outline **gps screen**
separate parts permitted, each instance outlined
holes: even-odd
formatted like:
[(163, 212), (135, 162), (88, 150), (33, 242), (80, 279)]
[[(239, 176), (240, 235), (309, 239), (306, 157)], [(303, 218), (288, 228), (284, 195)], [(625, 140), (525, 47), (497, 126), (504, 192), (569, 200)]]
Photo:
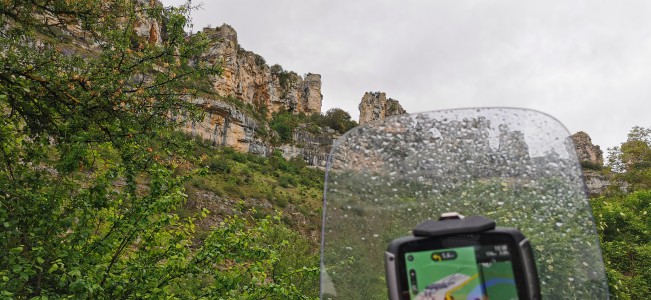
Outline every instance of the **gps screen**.
[(500, 300), (518, 299), (511, 261), (511, 256), (507, 245), (503, 244), (496, 245), (486, 245), (423, 251), (405, 253), (405, 262), (411, 299), (420, 300), (440, 299), (471, 300), (481, 300), (485, 299)]

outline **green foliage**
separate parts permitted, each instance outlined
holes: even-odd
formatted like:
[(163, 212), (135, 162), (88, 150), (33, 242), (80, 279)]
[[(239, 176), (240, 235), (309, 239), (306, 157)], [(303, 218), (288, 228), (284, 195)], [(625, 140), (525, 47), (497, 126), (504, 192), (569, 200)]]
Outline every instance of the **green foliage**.
[(356, 121), (352, 120), (350, 114), (341, 109), (337, 108), (329, 109), (324, 115), (316, 114), (310, 115), (310, 121), (322, 127), (328, 127), (333, 129), (342, 134), (355, 127), (358, 125)]
[(256, 65), (260, 67), (266, 64), (266, 62), (264, 58), (260, 55), (256, 54), (254, 54), (255, 62)]
[(634, 126), (631, 130), (627, 136), (627, 141), (642, 141), (646, 143), (647, 144), (651, 144), (651, 128), (646, 128), (638, 126)]
[(647, 129), (640, 127), (634, 127), (628, 135), (628, 140), (620, 146), (609, 149), (608, 166), (615, 172), (613, 175), (614, 183), (612, 186), (612, 192), (616, 193), (623, 188), (630, 192), (640, 190), (651, 189), (651, 129)]
[[(287, 71), (282, 68), (282, 66), (276, 64), (270, 67), (272, 75), (278, 78), (281, 88), (286, 91), (294, 84), (295, 84), (298, 79), (298, 74), (292, 71)], [(287, 96), (284, 93), (281, 98)]]
[(289, 111), (274, 113), (269, 123), (270, 128), (278, 133), (278, 139), (274, 142), (279, 143), (289, 143), (293, 142), (293, 136), (299, 126), (303, 126), (303, 130), (314, 133), (320, 133), (322, 128), (328, 127), (342, 134), (358, 125), (356, 121), (352, 120), (350, 115), (342, 109), (334, 108), (329, 110), (323, 115), (315, 113), (308, 117), (303, 114), (295, 114)]
[(289, 143), (293, 141), (293, 135), (296, 129), (301, 122), (300, 116), (294, 114), (290, 112), (280, 112), (278, 113), (274, 113), (272, 118), (269, 123), (270, 128), (277, 132), (279, 137), (277, 142), (282, 143)]
[(601, 164), (595, 163), (588, 161), (581, 161), (580, 163), (582, 168), (585, 169), (597, 171), (599, 171), (603, 170), (604, 167)]
[[(206, 77), (218, 74), (219, 68), (197, 60), (208, 44), (203, 34), (186, 37), (187, 8), (141, 7), (138, 1), (32, 0), (3, 2), (0, 19), (0, 151), (0, 297), (25, 299), (72, 298), (78, 299), (177, 298), (297, 299), (306, 298), (291, 282), (314, 281), (314, 269), (282, 264), (280, 258), (288, 242), (280, 238), (268, 244), (268, 236), (284, 229), (277, 218), (253, 222), (245, 217), (229, 216), (203, 241), (198, 241), (196, 224), (210, 213), (205, 210), (179, 215), (187, 199), (184, 184), (196, 173), (185, 168), (195, 162), (193, 143), (173, 131), (184, 122), (198, 120), (203, 112), (183, 98), (200, 92), (195, 83)], [(135, 28), (144, 16), (165, 24), (162, 44), (137, 34)], [(220, 175), (239, 171), (239, 163), (214, 159), (208, 163), (208, 170)], [(276, 272), (276, 265), (286, 273)]]
[[(207, 147), (198, 155), (205, 157), (199, 164), (208, 166), (208, 174), (194, 176), (186, 186), (189, 191), (190, 199), (194, 196), (193, 190), (205, 190), (230, 199), (249, 199), (246, 205), (259, 211), (264, 215), (273, 214), (275, 210), (283, 210), (289, 213), (282, 219), (295, 231), (318, 230), (318, 225), (320, 221), (320, 210), (322, 203), (323, 171), (307, 167), (306, 163), (301, 159), (286, 160), (279, 151), (274, 151), (269, 158), (261, 157), (251, 154), (238, 152), (228, 147), (213, 149)], [(271, 207), (258, 204), (262, 201), (269, 201)], [(216, 214), (228, 214), (229, 211), (215, 211)]]
[[(180, 267), (186, 269), (183, 276), (176, 278), (171, 273), (168, 277), (172, 282), (170, 290), (175, 292), (181, 298), (222, 299), (310, 299), (316, 296), (314, 291), (307, 290), (307, 295), (296, 286), (314, 288), (314, 283), (318, 281), (318, 260), (299, 260), (292, 263), (293, 255), (304, 255), (310, 257), (305, 242), (294, 232), (281, 225), (279, 216), (269, 217), (253, 222), (244, 217), (234, 215), (226, 218), (208, 236), (192, 260)], [(213, 267), (209, 269), (202, 268), (202, 272), (188, 272), (208, 262)], [(289, 241), (297, 243), (292, 245)]]
[(605, 263), (608, 270), (609, 282), (611, 292), (616, 299), (640, 299), (647, 298), (651, 293), (651, 190), (634, 192), (628, 195), (609, 197), (600, 197), (591, 200), (594, 215), (600, 235)]
[(604, 259), (608, 273), (611, 295), (616, 299), (639, 299), (648, 298), (651, 293), (651, 272), (651, 207), (651, 129), (636, 126), (631, 129), (626, 142), (617, 147), (609, 148), (608, 167), (612, 170), (611, 177), (611, 185), (605, 194), (591, 200), (594, 215), (600, 235)]

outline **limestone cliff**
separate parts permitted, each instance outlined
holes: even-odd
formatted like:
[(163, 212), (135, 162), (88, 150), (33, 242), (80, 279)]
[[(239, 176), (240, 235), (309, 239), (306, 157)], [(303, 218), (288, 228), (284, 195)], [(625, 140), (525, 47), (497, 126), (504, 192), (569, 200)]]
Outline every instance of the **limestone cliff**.
[(269, 66), (261, 56), (245, 50), (238, 44), (237, 33), (231, 26), (225, 24), (216, 28), (204, 28), (203, 33), (207, 35), (211, 42), (210, 48), (203, 59), (216, 63), (220, 63), (223, 69), (223, 74), (213, 80), (213, 89), (221, 96), (232, 96), (246, 103), (250, 103), (258, 108), (264, 106), (270, 114), (274, 112), (289, 110), (298, 113), (320, 113), (322, 104), (321, 83), (321, 75), (308, 73), (304, 76), (300, 76), (294, 72), (284, 70), (279, 65)]
[(360, 115), (359, 116), (359, 125), (363, 124), (395, 115), (405, 114), (406, 112), (396, 99), (387, 98), (385, 92), (366, 92), (359, 106)]
[(572, 140), (574, 143), (579, 161), (583, 163), (587, 163), (599, 166), (603, 166), (603, 152), (598, 145), (593, 144), (589, 135), (583, 131), (579, 131), (571, 136)]
[(294, 143), (274, 146), (256, 135), (258, 130), (267, 126), (266, 122), (258, 120), (252, 117), (233, 104), (223, 101), (206, 98), (199, 98), (191, 100), (206, 111), (205, 118), (201, 122), (187, 123), (183, 130), (210, 142), (215, 146), (228, 146), (242, 152), (247, 152), (267, 157), (275, 149), (280, 150), (285, 158), (289, 159), (298, 157), (304, 159), (309, 166), (325, 167), (326, 159), (334, 141), (338, 135), (334, 130), (326, 129), (318, 133), (314, 133), (300, 126), (294, 133), (293, 138)]
[(271, 145), (268, 133), (273, 136), (275, 132), (270, 132), (267, 122), (274, 112), (287, 112), (311, 114), (322, 112), (321, 75), (309, 73), (301, 77), (294, 72), (285, 70), (279, 65), (268, 66), (263, 56), (244, 50), (238, 43), (237, 32), (230, 26), (225, 24), (216, 28), (205, 28), (201, 31), (209, 39), (209, 50), (199, 59), (222, 66), (223, 72), (220, 76), (207, 79), (209, 83), (204, 97), (190, 100), (205, 109), (206, 115), (202, 121), (187, 125), (185, 130), (212, 142), (215, 146), (228, 146), (240, 151), (263, 155), (267, 155), (275, 149), (280, 149), (287, 158), (302, 157), (309, 165), (323, 166), (332, 141), (332, 134), (326, 131), (321, 134), (309, 134), (298, 129), (294, 136), (294, 145)]
[[(253, 150), (258, 143), (254, 138), (255, 131), (261, 124), (256, 120), (240, 110), (232, 104), (222, 101), (204, 98), (199, 98), (191, 100), (196, 104), (201, 106), (206, 112), (204, 119), (200, 122), (186, 124), (184, 130), (211, 142), (215, 146), (229, 146), (241, 152), (257, 152)], [(265, 150), (261, 150), (262, 154), (266, 154)]]
[(584, 177), (589, 194), (596, 195), (601, 193), (610, 185), (611, 179), (600, 170), (603, 168), (603, 152), (598, 145), (593, 144), (589, 135), (583, 131), (579, 131), (571, 136), (571, 140), (576, 150), (578, 160), (579, 160), (583, 168)]

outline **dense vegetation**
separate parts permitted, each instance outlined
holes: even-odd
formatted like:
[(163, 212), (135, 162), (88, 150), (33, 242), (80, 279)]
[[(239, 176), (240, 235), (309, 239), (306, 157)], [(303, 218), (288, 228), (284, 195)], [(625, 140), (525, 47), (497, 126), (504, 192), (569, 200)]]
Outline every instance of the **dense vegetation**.
[[(0, 298), (39, 299), (217, 298), (266, 299), (306, 298), (316, 292), (314, 279), (314, 256), (314, 242), (299, 236), (284, 216), (257, 214), (246, 205), (231, 205), (238, 213), (225, 214), (216, 222), (200, 227), (211, 215), (207, 209), (189, 211), (185, 186), (201, 185), (196, 178), (202, 171), (201, 164), (208, 163), (207, 177), (225, 172), (246, 172), (241, 162), (209, 161), (194, 156), (191, 140), (174, 132), (183, 122), (199, 119), (203, 112), (183, 98), (200, 92), (194, 84), (207, 76), (219, 74), (218, 66), (206, 65), (196, 60), (208, 44), (201, 34), (187, 37), (184, 31), (187, 21), (185, 8), (146, 7), (145, 1), (31, 0), (27, 1), (3, 1), (0, 11), (0, 114), (0, 284)], [(266, 162), (245, 165), (271, 174), (276, 169), (288, 169), (277, 174), (286, 186), (301, 187), (292, 165), (276, 155)], [(143, 19), (164, 22), (163, 41), (137, 34), (136, 28)], [(297, 198), (281, 191), (267, 191), (276, 201), (297, 202)], [(287, 259), (294, 251), (313, 263)], [(232, 192), (226, 184), (216, 186), (226, 196)], [(250, 171), (254, 181), (269, 179)], [(312, 173), (308, 175), (309, 184), (320, 183)], [(206, 159), (222, 159), (216, 154), (206, 154)]]
[(651, 128), (634, 127), (631, 131), (626, 142), (617, 147), (609, 149), (609, 155), (608, 166), (602, 171), (611, 177), (611, 185), (604, 193), (591, 199), (593, 211), (602, 243), (602, 249), (609, 277), (610, 293), (617, 299), (645, 299), (651, 295)]
[(274, 113), (269, 123), (270, 127), (278, 134), (274, 142), (279, 143), (292, 143), (294, 134), (299, 127), (303, 126), (306, 131), (314, 133), (319, 133), (325, 128), (330, 128), (340, 134), (344, 133), (358, 125), (356, 121), (352, 120), (350, 114), (339, 108), (334, 108), (329, 110), (324, 114), (314, 113), (308, 116), (304, 114), (295, 114), (289, 111)]
[[(71, 298), (114, 299), (137, 298), (185, 298), (287, 299), (314, 298), (318, 292), (318, 230), (323, 172), (307, 168), (302, 160), (286, 160), (277, 152), (266, 158), (239, 153), (229, 148), (215, 149), (176, 131), (183, 122), (199, 119), (202, 112), (183, 99), (187, 96), (206, 95), (205, 77), (219, 74), (219, 67), (200, 63), (196, 59), (208, 43), (201, 34), (186, 37), (187, 8), (142, 7), (130, 1), (58, 0), (2, 1), (0, 12), (0, 248), (0, 299), (40, 299)], [(612, 149), (608, 166), (584, 165), (589, 169), (602, 171), (611, 176), (613, 184), (604, 194), (591, 199), (613, 296), (618, 299), (643, 299), (651, 295), (651, 129), (636, 127), (622, 146)], [(328, 127), (342, 134), (356, 125), (344, 110), (334, 109), (322, 114), (307, 116), (287, 112), (274, 115), (269, 125), (277, 134), (275, 143), (291, 142), (296, 128), (304, 125), (309, 132)], [(166, 23), (162, 44), (136, 33), (137, 22), (144, 17)], [(291, 73), (272, 66), (284, 85), (291, 84)], [(266, 107), (259, 111), (240, 103), (261, 120), (267, 116)]]

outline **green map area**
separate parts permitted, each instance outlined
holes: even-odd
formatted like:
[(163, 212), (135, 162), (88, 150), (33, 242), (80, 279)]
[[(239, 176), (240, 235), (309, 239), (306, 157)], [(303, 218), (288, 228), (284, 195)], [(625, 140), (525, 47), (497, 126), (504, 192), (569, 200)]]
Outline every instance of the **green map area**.
[[(474, 247), (464, 247), (440, 251), (423, 251), (407, 253), (405, 259), (407, 268), (410, 287), (414, 287), (412, 276), (409, 276), (409, 272), (415, 271), (416, 275), (416, 285), (418, 288), (418, 293), (411, 289), (412, 298), (422, 293), (431, 294), (444, 294), (448, 292), (461, 295), (468, 295), (475, 287), (480, 285), (479, 274), (476, 260)], [(450, 254), (452, 253), (456, 254), (452, 257), (444, 258), (445, 254)]]
[(407, 275), (412, 299), (446, 299), (451, 296), (455, 299), (483, 299), (482, 280), (490, 299), (517, 299), (517, 291), (514, 283), (511, 262), (509, 261), (486, 263), (477, 263), (475, 247), (465, 247), (444, 250), (412, 252), (404, 255), (407, 269)]
[(486, 292), (490, 300), (491, 299), (518, 299), (516, 286), (514, 280), (512, 265), (510, 261), (504, 261), (502, 262), (488, 263), (480, 264), (481, 269), (486, 288)]

